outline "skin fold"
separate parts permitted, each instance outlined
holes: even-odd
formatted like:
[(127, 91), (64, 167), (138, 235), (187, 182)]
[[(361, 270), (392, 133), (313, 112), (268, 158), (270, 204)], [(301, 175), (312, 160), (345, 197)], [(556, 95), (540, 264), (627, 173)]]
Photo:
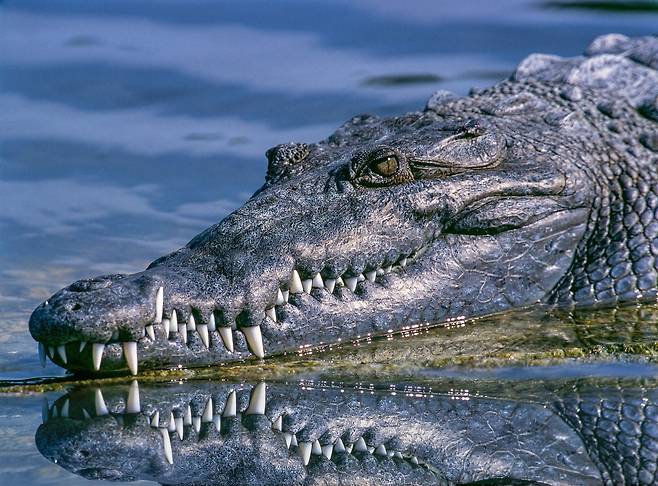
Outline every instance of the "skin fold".
[(568, 58), (535, 54), (522, 61), (512, 78), (462, 99), (440, 91), (432, 97), (424, 110), (389, 118), (357, 115), (322, 142), (282, 144), (267, 151), (268, 165), (265, 184), (238, 210), (192, 239), (185, 247), (153, 262), (145, 271), (130, 275), (109, 275), (73, 283), (40, 305), (30, 317), (30, 333), (40, 344), (41, 355), (74, 372), (88, 373), (179, 366), (192, 367), (266, 356), (464, 317), (475, 317), (542, 302), (562, 306), (595, 306), (655, 299), (657, 286), (658, 222), (658, 37), (630, 38), (614, 34), (595, 39), (582, 57)]

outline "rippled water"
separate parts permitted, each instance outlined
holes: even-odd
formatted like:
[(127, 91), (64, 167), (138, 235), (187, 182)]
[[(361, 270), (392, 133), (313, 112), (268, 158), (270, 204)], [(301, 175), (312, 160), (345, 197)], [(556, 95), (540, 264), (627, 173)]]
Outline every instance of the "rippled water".
[[(597, 35), (610, 32), (639, 35), (655, 32), (658, 18), (653, 10), (560, 8), (553, 3), (523, 1), (438, 2), (430, 0), (386, 2), (380, 0), (245, 2), (193, 1), (22, 1), (0, 1), (0, 305), (3, 331), (0, 335), (0, 380), (64, 374), (51, 363), (43, 370), (39, 367), (35, 345), (26, 329), (30, 311), (42, 300), (73, 280), (98, 274), (139, 271), (152, 260), (185, 244), (192, 236), (238, 207), (264, 180), (266, 149), (284, 141), (316, 141), (329, 135), (336, 126), (356, 113), (395, 114), (420, 108), (435, 89), (466, 93), (470, 87), (489, 85), (508, 76), (520, 60), (533, 51), (575, 56)], [(3, 396), (1, 406), (0, 484), (73, 484), (80, 480), (39, 456), (32, 437), (41, 414), (40, 396)], [(461, 364), (500, 364), (506, 355), (484, 356), (466, 342), (454, 353), (417, 359), (416, 376), (423, 379), (461, 355)], [(550, 354), (573, 338), (539, 336), (537, 346), (525, 341), (511, 351), (517, 359), (551, 360)], [(631, 331), (620, 343), (651, 346), (654, 336)], [(605, 347), (571, 346), (585, 351), (618, 352), (609, 342)], [(538, 324), (542, 319), (525, 317), (523, 323)], [(446, 345), (464, 334), (454, 330)], [(643, 317), (632, 321), (643, 330)], [(589, 334), (578, 334), (581, 345)]]

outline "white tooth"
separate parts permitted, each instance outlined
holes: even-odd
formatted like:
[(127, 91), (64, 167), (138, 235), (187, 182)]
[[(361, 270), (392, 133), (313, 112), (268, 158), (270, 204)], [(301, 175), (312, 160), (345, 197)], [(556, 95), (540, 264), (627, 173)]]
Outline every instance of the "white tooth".
[(312, 444), (312, 448), (311, 453), (315, 455), (321, 455), (322, 453), (322, 449), (320, 444), (318, 440), (315, 440)]
[(334, 279), (326, 279), (324, 282), (326, 290), (330, 293), (333, 293), (336, 283), (336, 280)]
[(312, 282), (312, 287), (315, 288), (320, 288), (320, 289), (324, 287), (324, 283), (322, 278), (320, 274), (318, 273), (313, 277)]
[(43, 397), (42, 404), (42, 423), (45, 423), (44, 424), (48, 421), (49, 417), (49, 405), (47, 397)]
[(92, 359), (95, 372), (100, 370), (105, 344), (101, 343), (92, 343)]
[(348, 277), (344, 279), (346, 287), (351, 291), (354, 292), (356, 288), (357, 284), (357, 277)]
[(237, 415), (237, 410), (236, 393), (235, 391), (231, 391), (228, 396), (225, 405), (223, 413), (223, 417), (233, 417)]
[(354, 446), (354, 444), (348, 444), (346, 445), (345, 446), (345, 451), (349, 454), (351, 454)]
[(178, 328), (181, 339), (185, 345), (188, 341), (188, 329), (186, 324), (185, 323), (181, 323)]
[(417, 465), (419, 464), (418, 460), (416, 456), (412, 456), (414, 457), (411, 457), (410, 462), (413, 464)]
[(399, 265), (402, 267), (405, 267), (407, 265), (407, 261), (408, 259), (406, 257), (404, 258), (399, 261)]
[(282, 291), (279, 289), (278, 288), (276, 298), (275, 305), (284, 305), (286, 302), (286, 298), (285, 300)]
[(166, 318), (165, 317), (162, 321), (162, 325), (164, 330), (165, 336), (166, 337), (168, 338), (170, 331), (170, 319)]
[(264, 350), (261, 331), (260, 326), (252, 326), (250, 327), (245, 327), (241, 329), (246, 338), (249, 348), (254, 355), (259, 358), (264, 358)]
[(201, 417), (197, 416), (193, 416), (195, 417), (192, 417), (192, 422), (194, 429), (197, 434), (200, 432), (201, 426)]
[(369, 447), (367, 448), (368, 452), (368, 453), (372, 454), (374, 452), (375, 448), (373, 447)]
[(156, 307), (156, 312), (155, 323), (159, 323), (162, 321), (163, 315), (163, 287), (159, 287), (159, 288), (156, 294), (156, 299), (155, 303)]
[(312, 444), (309, 442), (300, 442), (298, 446), (298, 450), (299, 454), (301, 457), (305, 466), (309, 464), (312, 447)]
[(187, 426), (192, 425), (192, 417), (191, 408), (188, 404), (183, 418), (183, 424)]
[(387, 452), (385, 446), (382, 444), (381, 444), (375, 448), (374, 453), (375, 455), (386, 456), (387, 454)]
[(284, 303), (288, 303), (290, 291), (288, 290), (284, 290), (283, 292), (282, 290), (283, 300), (284, 298)]
[(394, 456), (394, 451), (390, 450), (392, 451), (387, 451), (387, 456), (391, 458)]
[(363, 274), (359, 274), (357, 277), (357, 281), (360, 282), (365, 281), (366, 279), (364, 275)]
[(301, 280), (299, 275), (297, 271), (293, 270), (290, 282), (289, 283), (289, 289), (290, 293), (302, 293), (304, 289), (303, 288)]
[(59, 345), (61, 346), (57, 346), (57, 352), (61, 358), (62, 362), (65, 364), (67, 364), (66, 348), (65, 345)]
[(95, 391), (95, 416), (103, 416), (108, 414), (108, 410), (101, 391), (98, 387)]
[(87, 342), (85, 341), (81, 341), (79, 347), (79, 354), (81, 354), (85, 348), (87, 344)]
[(168, 430), (163, 427), (160, 431), (163, 439), (163, 443), (164, 453), (166, 459), (169, 464), (173, 464), (173, 453), (170, 439)]
[(69, 417), (69, 399), (67, 398), (64, 403), (61, 409), (60, 413), (60, 417), (67, 418)]
[(377, 274), (377, 273), (374, 269), (373, 271), (367, 272), (365, 273), (365, 277), (368, 281), (373, 282), (375, 281)]
[(206, 348), (209, 348), (209, 335), (208, 326), (205, 324), (199, 324), (196, 328), (197, 331), (203, 343)]
[(196, 324), (194, 316), (190, 313), (187, 323), (187, 330), (194, 331), (196, 327)]
[(133, 341), (129, 341), (127, 342), (123, 342), (122, 345), (125, 359), (129, 369), (132, 375), (136, 375), (138, 371), (137, 347), (137, 343)]
[(333, 451), (333, 447), (330, 443), (329, 445), (322, 446), (322, 454), (330, 460), (332, 456)]
[(159, 427), (159, 411), (156, 411), (151, 418), (150, 422), (150, 426), (153, 427)]
[(217, 431), (221, 431), (221, 416), (219, 415), (213, 415), (213, 422)]
[(345, 285), (345, 283), (342, 277), (338, 276), (336, 280), (336, 285), (339, 287), (344, 287)]
[(402, 454), (398, 451), (394, 451), (393, 456), (394, 457), (398, 459), (403, 459), (403, 458)]
[(275, 307), (271, 307), (271, 308), (265, 310), (266, 315), (272, 320), (272, 321), (277, 322), (277, 318), (276, 314)]
[(167, 429), (168, 431), (172, 432), (176, 431), (176, 423), (175, 418), (173, 414), (173, 412), (171, 412)]
[(259, 383), (252, 391), (250, 399), (249, 405), (245, 413), (248, 415), (265, 415), (266, 395), (266, 387), (265, 383)]
[(216, 327), (216, 322), (214, 312), (211, 312), (208, 324), (208, 330), (211, 331), (211, 332), (216, 330), (217, 326)]
[(291, 446), (295, 446), (296, 447), (298, 446), (298, 442), (297, 439), (296, 434), (293, 433), (291, 437)]
[(383, 267), (382, 271), (383, 269), (384, 274), (387, 274), (391, 272), (392, 271), (392, 267), (390, 264), (389, 266)]
[(82, 412), (85, 419), (87, 420), (91, 419), (91, 416), (88, 411), (84, 408), (82, 408)]
[(273, 430), (282, 431), (282, 416), (281, 414), (272, 424), (272, 428)]
[(146, 332), (151, 340), (155, 340), (155, 334), (153, 325), (147, 325), (145, 328)]
[(170, 331), (173, 333), (177, 333), (179, 329), (178, 330), (178, 325), (177, 314), (175, 310), (172, 310), (172, 313), (170, 321)]
[(204, 410), (202, 416), (202, 422), (206, 423), (214, 421), (213, 420), (213, 404), (212, 397), (209, 397), (204, 408)]
[(382, 275), (386, 273), (383, 268), (378, 268), (376, 271), (376, 275), (378, 276)]
[(176, 417), (174, 421), (177, 434), (178, 434), (180, 440), (183, 440), (184, 432), (183, 422), (183, 418), (181, 417)]
[(38, 345), (38, 350), (39, 360), (42, 367), (46, 367), (46, 349), (43, 343), (39, 342)]
[(293, 434), (288, 432), (284, 432), (283, 434), (286, 444), (287, 448), (290, 448), (291, 446), (291, 442)]
[(312, 280), (310, 279), (306, 279), (302, 281), (302, 283), (303, 291), (308, 294), (310, 293), (312, 286)]
[(234, 352), (234, 347), (233, 343), (232, 330), (230, 327), (219, 327), (218, 330), (223, 343), (226, 348), (230, 353)]
[(333, 447), (334, 447), (333, 452), (336, 453), (341, 453), (346, 451), (346, 449), (342, 440), (342, 439), (339, 438), (335, 443)]
[(368, 452), (368, 448), (363, 438), (361, 436), (354, 445), (354, 450), (358, 452)]
[(139, 413), (141, 410), (139, 390), (138, 382), (135, 380), (133, 380), (130, 386), (129, 391), (126, 407), (126, 413), (131, 414)]

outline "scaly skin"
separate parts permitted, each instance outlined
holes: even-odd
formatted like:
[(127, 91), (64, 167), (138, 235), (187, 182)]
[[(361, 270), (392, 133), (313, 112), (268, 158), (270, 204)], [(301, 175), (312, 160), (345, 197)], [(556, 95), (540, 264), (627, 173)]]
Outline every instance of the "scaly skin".
[(431, 388), (408, 386), (394, 389), (356, 388), (346, 386), (324, 388), (307, 383), (300, 385), (262, 384), (257, 386), (204, 383), (162, 386), (109, 386), (102, 389), (80, 388), (61, 397), (44, 412), (44, 422), (36, 433), (36, 445), (45, 457), (72, 472), (90, 479), (134, 480), (147, 479), (166, 484), (192, 485), (229, 484), (345, 485), (510, 484), (590, 485), (597, 484), (656, 484), (656, 456), (658, 449), (658, 397), (655, 380), (582, 379), (567, 381), (525, 383), (521, 396), (505, 392), (505, 384), (497, 383), (484, 395), (473, 391), (481, 387), (480, 383), (463, 384), (472, 391), (438, 385)]
[(440, 92), (431, 98), (425, 111), (384, 119), (364, 115), (353, 118), (327, 139), (315, 144), (285, 144), (270, 150), (266, 183), (240, 209), (193, 239), (187, 246), (152, 263), (145, 271), (131, 275), (113, 275), (73, 283), (37, 308), (30, 319), (30, 332), (55, 363), (74, 371), (88, 372), (127, 369), (210, 365), (255, 355), (261, 357), (368, 335), (465, 316), (477, 316), (540, 302), (562, 305), (596, 305), (656, 298), (658, 239), (658, 37), (631, 39), (612, 34), (595, 40), (584, 57), (565, 59), (535, 54), (521, 63), (513, 77), (489, 89), (459, 99)]

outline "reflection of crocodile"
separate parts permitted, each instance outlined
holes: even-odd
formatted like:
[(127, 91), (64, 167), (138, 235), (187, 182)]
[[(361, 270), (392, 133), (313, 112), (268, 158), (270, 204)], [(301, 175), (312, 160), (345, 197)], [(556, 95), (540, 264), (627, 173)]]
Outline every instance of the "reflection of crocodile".
[(151, 479), (166, 484), (346, 484), (465, 484), (498, 480), (489, 484), (655, 484), (658, 447), (658, 395), (655, 380), (592, 380), (524, 383), (525, 400), (518, 397), (518, 390), (505, 392), (505, 384), (499, 382), (490, 390), (467, 390), (435, 385), (432, 389), (410, 386), (382, 390), (369, 386), (323, 388), (314, 384), (238, 386), (209, 383), (162, 386), (117, 386), (78, 389), (58, 399), (50, 408), (44, 407), (44, 423), (36, 433), (36, 443), (43, 456), (83, 477), (119, 480)]
[(486, 314), (538, 302), (585, 305), (655, 298), (657, 285), (658, 189), (658, 38), (630, 39), (614, 34), (597, 39), (583, 57), (566, 59), (536, 54), (522, 62), (512, 79), (463, 99), (437, 93), (424, 111), (391, 118), (356, 116), (320, 144), (284, 144), (268, 151), (269, 167), (265, 184), (243, 207), (193, 239), (186, 247), (154, 262), (143, 272), (132, 275), (112, 275), (76, 282), (36, 308), (30, 320), (30, 330), (45, 355), (71, 370), (86, 371), (145, 367), (194, 366), (277, 353), (374, 334), (382, 334), (416, 324)]

